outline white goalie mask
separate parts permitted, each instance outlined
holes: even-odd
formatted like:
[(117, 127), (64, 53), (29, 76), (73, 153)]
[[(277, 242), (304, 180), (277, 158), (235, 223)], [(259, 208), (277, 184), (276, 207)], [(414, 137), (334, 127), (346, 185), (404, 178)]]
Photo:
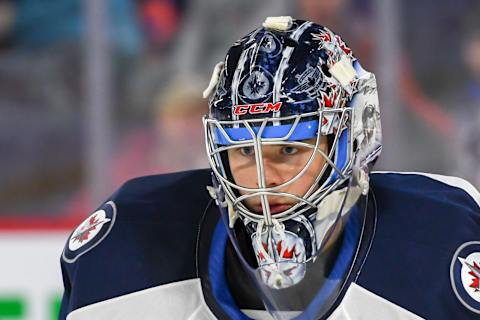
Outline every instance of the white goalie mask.
[[(368, 172), (381, 150), (381, 134), (376, 81), (374, 75), (364, 70), (342, 39), (326, 28), (311, 22), (279, 17), (267, 19), (263, 25), (235, 43), (230, 49), (224, 61), (215, 67), (210, 85), (204, 93), (209, 99), (209, 113), (204, 119), (206, 146), (213, 174), (213, 187), (209, 189), (216, 200), (226, 224), (231, 240), (245, 267), (256, 280), (266, 306), (276, 318), (285, 318), (276, 311), (306, 311), (318, 300), (314, 288), (331, 287), (327, 299), (311, 311), (318, 317), (339, 291), (348, 275), (348, 266), (354, 262), (356, 244), (360, 241), (362, 224), (368, 190)], [(267, 152), (277, 148), (292, 148), (303, 153), (301, 166), (297, 165), (277, 184), (268, 183), (268, 169), (276, 165), (280, 171), (289, 166), (288, 160), (280, 160), (275, 164), (267, 163)], [(248, 165), (256, 174), (246, 183), (232, 165), (232, 153), (239, 151), (251, 160)], [(244, 232), (250, 241), (239, 240), (238, 232)], [(279, 199), (288, 206), (271, 205)], [(337, 258), (346, 249), (348, 257)], [(303, 192), (288, 192), (299, 189)], [(339, 267), (339, 258), (343, 264)]]

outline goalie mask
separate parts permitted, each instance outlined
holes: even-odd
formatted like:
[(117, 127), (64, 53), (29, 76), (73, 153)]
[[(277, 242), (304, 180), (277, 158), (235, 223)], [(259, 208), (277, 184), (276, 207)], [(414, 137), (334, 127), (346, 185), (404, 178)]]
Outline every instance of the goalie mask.
[(267, 18), (263, 25), (235, 43), (228, 52), (225, 60), (216, 66), (209, 86), (203, 94), (209, 98), (209, 114), (204, 119), (207, 152), (213, 173), (213, 186), (210, 190), (220, 209), (230, 237), (243, 265), (255, 280), (266, 307), (278, 319), (289, 318), (303, 312), (309, 317), (319, 317), (331, 306), (349, 274), (361, 237), (368, 191), (368, 171), (381, 151), (381, 136), (375, 76), (362, 68), (350, 49), (340, 37), (324, 27), (308, 21), (293, 20), (289, 17)]

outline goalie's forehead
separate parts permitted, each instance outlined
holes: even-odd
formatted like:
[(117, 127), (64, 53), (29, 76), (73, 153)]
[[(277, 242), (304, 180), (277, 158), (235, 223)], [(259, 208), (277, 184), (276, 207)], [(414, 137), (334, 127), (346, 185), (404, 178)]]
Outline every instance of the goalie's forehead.
[[(213, 94), (209, 94), (210, 116), (219, 120), (231, 120), (287, 116), (316, 111), (321, 106), (334, 107), (334, 100), (346, 100), (341, 91), (342, 81), (331, 73), (332, 67), (346, 57), (350, 66), (347, 83), (353, 79), (354, 72), (351, 65), (354, 58), (351, 51), (339, 36), (322, 26), (308, 21), (288, 19), (289, 17), (267, 18), (262, 27), (256, 29), (233, 44), (222, 63), (218, 64), (214, 72), (215, 86), (209, 86)], [(281, 101), (281, 108), (277, 106)]]

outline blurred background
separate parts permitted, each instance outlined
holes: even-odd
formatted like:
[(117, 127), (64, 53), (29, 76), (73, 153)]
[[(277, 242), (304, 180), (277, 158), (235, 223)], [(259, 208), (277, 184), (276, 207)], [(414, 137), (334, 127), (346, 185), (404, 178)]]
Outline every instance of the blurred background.
[(0, 319), (55, 319), (61, 290), (58, 259), (69, 231), (95, 209), (97, 205), (124, 182), (135, 176), (206, 167), (201, 116), (207, 112), (207, 104), (200, 94), (208, 84), (213, 66), (223, 59), (226, 50), (234, 41), (260, 24), (267, 16), (286, 15), (315, 21), (342, 35), (364, 67), (377, 75), (384, 134), (384, 150), (376, 170), (422, 171), (460, 176), (480, 187), (480, 2), (476, 0), (436, 1), (390, 0), (166, 0), (0, 0), (0, 257)]

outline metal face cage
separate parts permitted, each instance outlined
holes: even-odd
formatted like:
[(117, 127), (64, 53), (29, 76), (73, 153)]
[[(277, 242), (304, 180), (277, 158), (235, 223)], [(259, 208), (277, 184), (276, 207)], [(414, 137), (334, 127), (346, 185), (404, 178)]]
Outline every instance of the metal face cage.
[[(272, 225), (274, 220), (281, 222), (295, 217), (317, 206), (330, 192), (349, 179), (352, 170), (353, 158), (353, 139), (351, 127), (352, 119), (352, 109), (347, 107), (340, 109), (330, 109), (283, 117), (226, 121), (222, 121), (207, 117), (203, 118), (205, 133), (206, 148), (212, 170), (226, 195), (226, 199), (235, 215), (268, 225)], [(280, 184), (270, 187), (266, 186), (264, 165), (262, 154), (262, 146), (268, 145), (292, 146), (312, 149), (312, 153), (304, 167), (296, 175)], [(240, 185), (234, 181), (225, 158), (221, 156), (229, 150), (244, 147), (253, 147), (255, 154), (258, 188), (250, 188)], [(315, 180), (305, 193), (300, 196), (281, 191), (281, 189), (297, 181), (310, 167), (317, 156), (323, 157), (325, 163)], [(322, 131), (322, 120), (329, 115), (337, 115), (340, 120), (339, 130), (333, 133), (334, 138), (327, 154), (319, 148)], [(285, 211), (272, 215), (268, 203), (268, 196), (276, 196), (289, 197), (297, 203)], [(245, 205), (245, 200), (254, 197), (260, 197), (263, 210), (262, 214), (253, 211)], [(326, 174), (328, 166), (332, 168), (328, 177), (322, 177)], [(315, 143), (306, 143), (305, 140), (315, 138)]]

